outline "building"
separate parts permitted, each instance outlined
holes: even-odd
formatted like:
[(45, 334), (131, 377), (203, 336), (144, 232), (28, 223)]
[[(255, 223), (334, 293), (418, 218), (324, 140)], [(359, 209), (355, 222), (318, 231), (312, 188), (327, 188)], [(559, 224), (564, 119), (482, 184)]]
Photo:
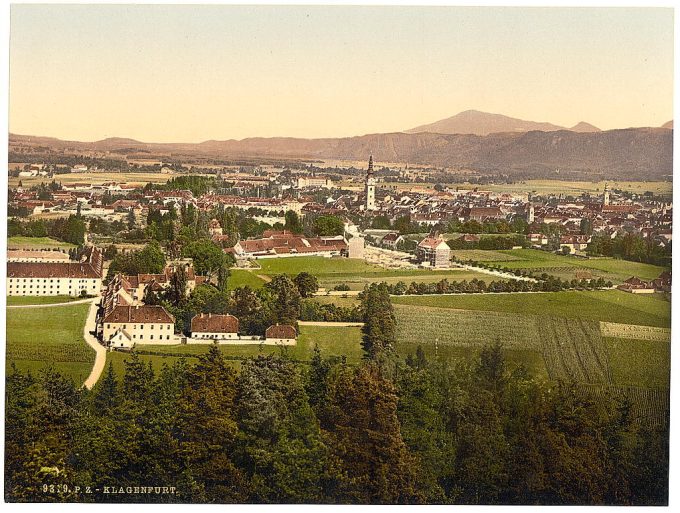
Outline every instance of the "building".
[(586, 250), (591, 240), (591, 237), (587, 235), (568, 235), (560, 237), (560, 247), (563, 251), (566, 247), (571, 255), (577, 252), (581, 252)]
[(418, 245), (416, 249), (416, 258), (419, 263), (428, 265), (432, 267), (445, 268), (450, 267), (451, 249), (440, 236), (433, 236), (431, 235), (422, 240)]
[(655, 289), (652, 283), (642, 280), (637, 277), (632, 277), (626, 280), (622, 284), (617, 287), (620, 290), (636, 294), (647, 294), (654, 293)]
[(8, 262), (7, 267), (7, 296), (45, 296), (66, 295), (70, 296), (91, 295), (99, 295), (102, 286), (103, 258), (101, 250), (93, 246), (86, 248), (80, 262)]
[(261, 239), (249, 239), (240, 241), (233, 247), (234, 255), (238, 258), (262, 258), (308, 256), (346, 256), (348, 252), (348, 244), (343, 236), (321, 237), (308, 238), (301, 235), (297, 235), (287, 230), (280, 231), (266, 230)]
[(354, 236), (348, 240), (348, 258), (362, 259), (364, 258), (365, 238), (358, 236)]
[(609, 206), (610, 204), (610, 192), (606, 183), (604, 187), (603, 198), (603, 205), (605, 206)]
[(136, 344), (172, 344), (175, 338), (174, 334), (175, 320), (173, 316), (166, 311), (164, 307), (147, 305), (141, 306), (127, 306), (117, 305), (103, 319), (103, 342), (115, 342), (115, 347), (130, 347)]
[(201, 313), (194, 316), (191, 320), (191, 335), (192, 339), (207, 340), (234, 340), (238, 339), (239, 323), (238, 319), (232, 315), (213, 314), (209, 313)]
[(296, 329), (290, 325), (277, 324), (269, 327), (265, 333), (265, 344), (286, 345), (295, 345), (297, 336)]
[(376, 210), (375, 197), (375, 191), (376, 181), (374, 176), (373, 165), (373, 160), (372, 155), (369, 158), (368, 167), (365, 184), (365, 191), (366, 199), (365, 208), (367, 211), (371, 211)]
[[(171, 278), (178, 268), (172, 265), (167, 265), (162, 274), (147, 274), (129, 275), (123, 276), (123, 283), (134, 301), (142, 301), (147, 288), (150, 287), (155, 292), (161, 292), (169, 287)], [(185, 268), (187, 281), (187, 293), (192, 292), (196, 286), (205, 282), (205, 277), (196, 275), (193, 267), (189, 266)]]
[(69, 262), (70, 258), (68, 253), (60, 251), (50, 250), (31, 250), (9, 249), (7, 252), (7, 262), (26, 262), (61, 263)]
[(404, 238), (397, 232), (391, 232), (382, 237), (381, 244), (382, 244), (394, 250), (400, 242), (404, 242)]

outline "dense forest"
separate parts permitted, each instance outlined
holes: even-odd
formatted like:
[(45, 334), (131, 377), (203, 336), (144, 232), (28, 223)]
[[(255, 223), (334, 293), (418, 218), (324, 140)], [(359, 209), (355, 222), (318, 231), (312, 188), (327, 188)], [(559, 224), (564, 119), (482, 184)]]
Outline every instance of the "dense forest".
[[(337, 503), (381, 504), (406, 503), (502, 504), (667, 504), (668, 434), (666, 428), (653, 428), (634, 419), (628, 401), (592, 400), (568, 383), (547, 383), (505, 362), (500, 342), (490, 343), (472, 360), (427, 360), (422, 349), (402, 360), (395, 352), (396, 320), (385, 284), (368, 287), (362, 299), (364, 361), (354, 367), (340, 358), (325, 358), (317, 349), (310, 362), (293, 361), (285, 352), (243, 360), (237, 370), (224, 359), (217, 345), (212, 347), (193, 364), (183, 360), (155, 372), (133, 352), (120, 376), (110, 367), (93, 391), (85, 390), (49, 369), (34, 376), (12, 369), (7, 378), (5, 490), (6, 501)], [(153, 487), (143, 494), (141, 487)]]

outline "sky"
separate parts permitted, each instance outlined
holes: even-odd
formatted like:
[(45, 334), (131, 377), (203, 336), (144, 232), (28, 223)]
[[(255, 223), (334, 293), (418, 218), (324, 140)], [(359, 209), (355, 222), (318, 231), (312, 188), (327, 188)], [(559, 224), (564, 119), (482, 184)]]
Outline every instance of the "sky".
[(112, 137), (128, 137), (147, 142), (195, 142), (253, 137), (339, 137), (401, 131), (473, 109), (568, 127), (584, 120), (604, 129), (660, 125), (673, 118), (673, 10), (668, 8), (545, 8), (385, 7), (134, 5), (15, 5), (11, 6), (10, 51), (9, 129), (12, 133), (88, 141)]

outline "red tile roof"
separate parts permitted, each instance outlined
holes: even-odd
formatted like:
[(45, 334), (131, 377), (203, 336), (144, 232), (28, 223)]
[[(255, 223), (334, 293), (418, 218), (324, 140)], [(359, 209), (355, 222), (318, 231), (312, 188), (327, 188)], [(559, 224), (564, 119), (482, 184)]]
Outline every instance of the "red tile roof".
[(108, 323), (122, 323), (126, 322), (137, 323), (175, 323), (174, 317), (166, 311), (164, 307), (160, 306), (145, 305), (143, 306), (117, 306), (104, 318), (103, 322)]
[(294, 327), (290, 325), (283, 325), (277, 324), (271, 326), (266, 330), (265, 335), (267, 339), (296, 339), (297, 335), (296, 331)]
[(238, 333), (239, 325), (238, 319), (232, 315), (212, 314), (201, 313), (193, 317), (191, 321), (191, 332), (226, 333)]

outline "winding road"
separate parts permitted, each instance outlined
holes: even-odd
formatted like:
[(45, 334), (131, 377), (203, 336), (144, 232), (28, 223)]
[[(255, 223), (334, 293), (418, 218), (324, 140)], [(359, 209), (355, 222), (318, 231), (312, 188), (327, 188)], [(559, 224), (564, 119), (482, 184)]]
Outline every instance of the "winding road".
[(106, 357), (107, 349), (101, 345), (97, 338), (92, 334), (96, 329), (96, 315), (98, 307), (97, 302), (98, 298), (89, 299), (91, 303), (83, 330), (83, 336), (88, 345), (94, 349), (96, 353), (95, 361), (91, 373), (85, 381), (83, 387), (90, 389), (94, 386), (100, 377), (104, 369), (106, 362)]

